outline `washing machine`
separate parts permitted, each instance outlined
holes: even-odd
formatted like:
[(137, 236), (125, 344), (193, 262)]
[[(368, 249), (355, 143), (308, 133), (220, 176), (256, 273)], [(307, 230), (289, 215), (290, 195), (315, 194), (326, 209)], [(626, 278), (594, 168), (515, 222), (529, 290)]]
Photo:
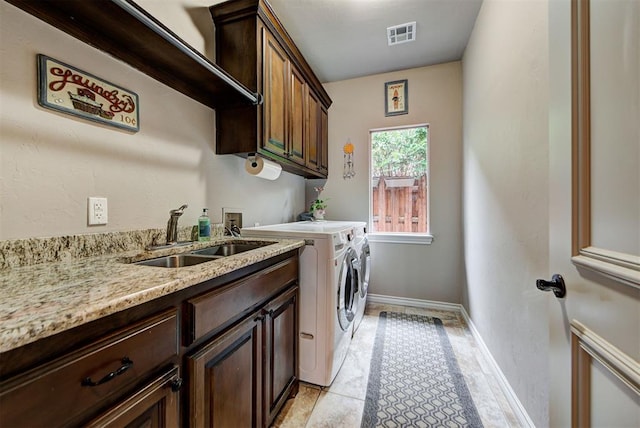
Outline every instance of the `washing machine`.
[(354, 235), (353, 246), (358, 258), (358, 264), (354, 265), (357, 270), (357, 284), (356, 293), (354, 294), (355, 300), (354, 304), (355, 314), (353, 325), (353, 332), (354, 336), (364, 316), (370, 276), (371, 262), (370, 248), (366, 229), (366, 225), (359, 225), (354, 228)]
[(243, 237), (260, 238), (305, 239), (305, 245), (300, 252), (299, 360), (299, 368), (300, 380), (326, 387), (331, 384), (345, 359), (353, 333), (353, 325), (356, 315), (359, 258), (354, 243), (357, 223), (351, 222), (323, 221), (305, 221), (299, 222), (244, 228), (240, 231)]

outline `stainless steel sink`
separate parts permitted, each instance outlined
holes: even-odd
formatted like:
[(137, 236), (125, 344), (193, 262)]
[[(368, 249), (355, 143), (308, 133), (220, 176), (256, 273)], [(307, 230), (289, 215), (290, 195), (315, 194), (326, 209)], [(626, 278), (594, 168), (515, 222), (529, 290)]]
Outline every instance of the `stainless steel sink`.
[(263, 243), (231, 243), (214, 246), (198, 250), (192, 251), (191, 254), (202, 255), (215, 256), (222, 257), (229, 256), (240, 253), (252, 250), (272, 244), (272, 242), (267, 242)]
[(176, 268), (196, 265), (220, 258), (215, 256), (209, 256), (190, 254), (181, 254), (177, 255), (171, 255), (137, 262), (133, 264), (157, 267), (170, 268)]
[(245, 242), (241, 243), (228, 243), (205, 248), (181, 254), (164, 256), (132, 263), (134, 264), (155, 267), (172, 268), (176, 268), (196, 265), (228, 256), (256, 249), (265, 246), (273, 244), (272, 242)]

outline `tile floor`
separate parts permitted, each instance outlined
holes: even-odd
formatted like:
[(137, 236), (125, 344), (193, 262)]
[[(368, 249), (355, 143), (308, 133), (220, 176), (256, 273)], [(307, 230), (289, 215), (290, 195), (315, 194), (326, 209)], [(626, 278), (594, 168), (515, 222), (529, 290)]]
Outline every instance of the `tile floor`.
[(365, 316), (354, 337), (344, 363), (332, 384), (328, 387), (321, 387), (301, 382), (298, 395), (287, 402), (272, 425), (279, 428), (322, 427), (341, 428), (360, 427), (369, 372), (369, 366), (377, 327), (378, 315), (381, 311), (392, 311), (418, 314), (437, 317), (442, 320), (473, 399), (485, 427), (519, 427), (520, 425), (491, 370), (490, 366), (479, 349), (462, 316), (455, 312), (400, 306), (374, 304), (368, 303)]

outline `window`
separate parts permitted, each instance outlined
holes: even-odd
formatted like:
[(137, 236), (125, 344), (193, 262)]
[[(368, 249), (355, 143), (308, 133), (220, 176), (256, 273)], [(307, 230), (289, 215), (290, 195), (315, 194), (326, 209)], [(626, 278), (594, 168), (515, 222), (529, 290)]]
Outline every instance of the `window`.
[(429, 226), (429, 191), (428, 187), (429, 165), (428, 153), (429, 127), (427, 124), (400, 128), (378, 129), (370, 131), (371, 155), (371, 169), (370, 218), (371, 232), (375, 241), (411, 243), (430, 243)]

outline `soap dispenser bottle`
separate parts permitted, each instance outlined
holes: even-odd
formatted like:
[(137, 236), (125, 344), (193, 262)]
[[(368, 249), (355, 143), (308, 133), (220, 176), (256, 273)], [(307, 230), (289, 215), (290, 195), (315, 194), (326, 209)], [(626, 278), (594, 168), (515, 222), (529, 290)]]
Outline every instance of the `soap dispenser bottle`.
[(198, 241), (209, 241), (211, 233), (211, 224), (210, 219), (208, 215), (208, 209), (203, 207), (203, 213), (198, 219)]

